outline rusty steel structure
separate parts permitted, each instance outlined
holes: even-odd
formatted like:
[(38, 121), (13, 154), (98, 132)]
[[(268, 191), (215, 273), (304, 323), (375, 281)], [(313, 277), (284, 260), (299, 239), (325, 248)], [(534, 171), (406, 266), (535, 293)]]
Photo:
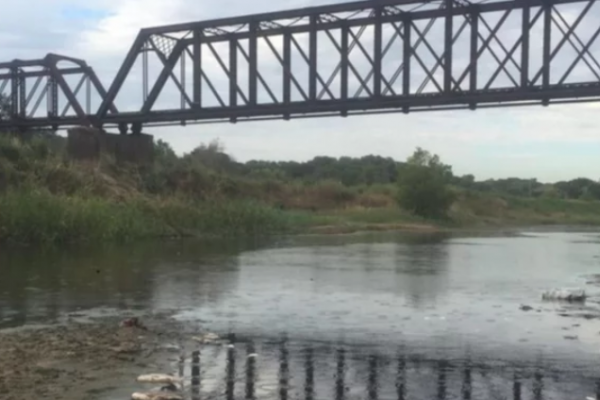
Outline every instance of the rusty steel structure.
[[(141, 29), (110, 86), (105, 90), (91, 68), (83, 61), (52, 55), (37, 61), (14, 61), (0, 64), (0, 91), (10, 99), (10, 111), (0, 122), (0, 127), (36, 127), (81, 125), (118, 126), (121, 132), (140, 132), (144, 126), (196, 123), (229, 122), (375, 113), (439, 110), (579, 102), (600, 100), (600, 40), (600, 3), (595, 0), (369, 0)], [(48, 98), (46, 113), (36, 114), (33, 92), (45, 78), (45, 94)], [(85, 107), (76, 92), (86, 82), (87, 95), (94, 90), (96, 108)], [(74, 88), (66, 82), (65, 74), (83, 74), (82, 83)], [(59, 113), (58, 92), (64, 94), (64, 112)], [(73, 63), (74, 67), (57, 67), (63, 61)], [(26, 85), (27, 79), (37, 79), (33, 85)], [(31, 72), (26, 68), (38, 66), (40, 70)]]
[[(32, 60), (14, 60), (10, 62), (0, 63), (0, 94), (4, 95), (5, 104), (0, 104), (3, 108), (0, 114), (0, 128), (41, 127), (56, 129), (60, 126), (79, 125), (89, 124), (90, 116), (94, 114), (92, 107), (92, 98), (95, 94), (103, 99), (106, 95), (106, 91), (94, 71), (85, 61), (50, 53), (42, 59)], [(45, 99), (46, 101), (45, 112), (41, 117), (38, 112)], [(76, 78), (76, 84), (71, 86), (68, 82), (69, 78)], [(109, 105), (109, 112), (116, 113), (115, 105)], [(61, 106), (59, 100), (62, 96), (65, 100)], [(79, 95), (84, 100), (78, 100)]]

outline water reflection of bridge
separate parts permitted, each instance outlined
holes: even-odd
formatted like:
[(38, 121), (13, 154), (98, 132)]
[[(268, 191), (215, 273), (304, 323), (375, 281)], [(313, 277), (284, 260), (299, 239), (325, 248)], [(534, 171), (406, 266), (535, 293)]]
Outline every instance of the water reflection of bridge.
[(472, 358), (449, 358), (419, 355), (402, 349), (377, 350), (351, 346), (316, 343), (296, 343), (283, 340), (256, 343), (251, 341), (221, 346), (208, 345), (192, 352), (190, 358), (183, 358), (179, 365), (179, 372), (184, 378), (186, 392), (192, 400), (215, 398), (243, 399), (367, 399), (371, 400), (388, 399), (515, 399), (571, 399), (600, 398), (600, 381), (580, 371), (540, 362), (503, 362)]

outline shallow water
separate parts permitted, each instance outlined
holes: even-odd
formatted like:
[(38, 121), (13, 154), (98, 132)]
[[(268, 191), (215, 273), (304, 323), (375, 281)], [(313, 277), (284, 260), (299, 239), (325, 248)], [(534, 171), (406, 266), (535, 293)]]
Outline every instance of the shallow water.
[[(397, 379), (399, 359), (403, 359), (408, 399), (417, 392), (427, 397), (463, 398), (466, 372), (472, 377), (472, 398), (512, 398), (515, 394), (515, 373), (522, 378), (522, 397), (564, 398), (567, 392), (579, 399), (594, 395), (600, 349), (599, 286), (588, 282), (594, 274), (600, 274), (600, 233), (532, 231), (509, 236), (495, 235), (480, 236), (414, 235), (391, 233), (320, 237), (300, 237), (258, 242), (171, 242), (59, 252), (1, 251), (0, 326), (11, 326), (63, 319), (68, 314), (98, 315), (126, 309), (139, 309), (171, 312), (190, 327), (235, 334), (237, 365), (240, 382), (245, 380), (246, 344), (253, 343), (259, 356), (256, 363), (260, 378), (254, 389), (258, 398), (281, 397), (278, 387), (282, 343), (289, 347), (290, 397), (305, 397), (306, 348), (314, 348), (315, 372), (320, 380), (312, 398), (334, 398), (339, 350), (346, 352), (344, 397), (398, 398)], [(225, 394), (226, 347), (203, 347), (201, 361), (204, 397), (213, 389)], [(541, 294), (550, 288), (584, 288), (591, 296), (585, 306), (541, 301)], [(244, 397), (245, 384), (239, 383), (232, 393)], [(530, 312), (520, 310), (521, 304), (534, 307)], [(186, 375), (192, 370), (188, 353)], [(373, 374), (370, 359), (379, 366)], [(367, 384), (377, 374), (377, 384)]]

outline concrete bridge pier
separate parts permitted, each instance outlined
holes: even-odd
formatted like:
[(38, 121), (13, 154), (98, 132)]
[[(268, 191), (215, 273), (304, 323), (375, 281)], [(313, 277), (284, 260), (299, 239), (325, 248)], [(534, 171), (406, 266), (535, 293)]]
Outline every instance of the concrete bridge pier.
[(125, 133), (123, 133), (120, 125), (120, 134), (108, 133), (101, 129), (81, 126), (72, 128), (67, 131), (68, 135), (67, 144), (68, 153), (71, 158), (81, 160), (92, 160), (99, 159), (102, 154), (106, 154), (114, 157), (117, 162), (122, 163), (129, 163), (141, 165), (147, 165), (152, 163), (154, 151), (153, 144), (153, 136), (139, 132), (127, 135), (125, 125)]

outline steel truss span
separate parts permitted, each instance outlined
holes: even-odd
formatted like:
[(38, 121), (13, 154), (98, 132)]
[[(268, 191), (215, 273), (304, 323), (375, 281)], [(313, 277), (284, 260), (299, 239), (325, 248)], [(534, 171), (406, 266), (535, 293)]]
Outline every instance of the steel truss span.
[[(119, 127), (137, 132), (144, 126), (292, 118), (373, 113), (418, 111), (598, 101), (600, 96), (600, 3), (596, 0), (450, 0), (428, 1), (400, 0), (371, 0), (142, 29), (139, 33), (109, 88), (105, 90), (91, 68), (83, 61), (50, 54), (44, 60), (28, 61), (17, 60), (0, 64), (0, 91), (11, 99), (10, 115), (0, 122), (0, 127), (68, 126), (78, 124)], [(45, 96), (47, 100), (45, 113), (38, 105)], [(80, 80), (69, 83), (67, 78), (79, 74)]]

